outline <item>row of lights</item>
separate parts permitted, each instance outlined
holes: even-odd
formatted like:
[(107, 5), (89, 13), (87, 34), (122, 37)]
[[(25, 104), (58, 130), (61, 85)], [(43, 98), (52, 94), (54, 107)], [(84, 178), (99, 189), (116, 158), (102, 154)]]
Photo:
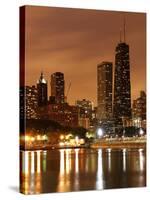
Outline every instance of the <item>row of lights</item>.
[(60, 140), (62, 141), (59, 142), (59, 146), (63, 147), (64, 146), (79, 146), (85, 144), (85, 140), (81, 138), (80, 140), (78, 136), (77, 136), (74, 138), (69, 138), (74, 136), (71, 134), (68, 135), (64, 136), (65, 135), (60, 135)]
[(41, 141), (46, 141), (48, 139), (46, 135), (38, 135), (34, 137), (35, 136), (24, 135), (26, 136), (21, 136), (21, 140), (27, 142)]
[[(97, 137), (99, 138), (103, 138), (101, 137), (105, 136), (107, 135), (104, 135), (103, 129), (102, 128), (98, 128), (97, 131)], [(141, 128), (140, 127), (139, 134), (141, 136), (145, 135), (144, 134), (144, 130)], [(118, 137), (118, 135), (115, 136)], [(124, 137), (123, 135), (122, 137)]]

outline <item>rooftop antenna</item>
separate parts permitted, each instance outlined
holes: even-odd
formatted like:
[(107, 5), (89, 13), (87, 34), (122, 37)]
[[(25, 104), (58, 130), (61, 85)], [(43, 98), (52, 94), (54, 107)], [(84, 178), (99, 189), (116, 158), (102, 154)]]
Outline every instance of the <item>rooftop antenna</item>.
[(41, 80), (43, 77), (43, 69), (41, 69)]
[(71, 81), (70, 80), (69, 84), (66, 94), (66, 96), (67, 98), (70, 90), (71, 85)]
[(126, 42), (126, 21), (124, 16), (124, 42)]
[(122, 30), (120, 28), (120, 44), (122, 41)]

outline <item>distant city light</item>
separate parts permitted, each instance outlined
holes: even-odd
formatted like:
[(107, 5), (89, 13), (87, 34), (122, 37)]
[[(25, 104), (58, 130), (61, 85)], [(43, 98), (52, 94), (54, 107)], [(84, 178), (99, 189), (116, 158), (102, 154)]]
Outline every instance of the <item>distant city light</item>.
[(144, 133), (143, 129), (141, 127), (139, 131), (140, 136), (142, 136)]
[(30, 136), (26, 135), (25, 136), (24, 138), (26, 142), (30, 141)]
[(60, 146), (64, 146), (64, 143), (62, 142), (59, 143)]
[(108, 148), (107, 151), (109, 154), (111, 152), (111, 148)]
[(64, 139), (64, 135), (60, 135), (60, 139), (63, 140)]
[(100, 128), (98, 128), (97, 132), (97, 136), (100, 137), (104, 136), (103, 135), (103, 130)]
[(77, 135), (75, 138), (76, 142), (80, 141), (79, 140), (79, 137)]
[(39, 135), (37, 135), (37, 140), (41, 140), (41, 136)]
[(124, 148), (123, 151), (123, 153), (126, 153), (126, 148)]
[(84, 144), (85, 144), (85, 140), (81, 138), (79, 141), (81, 145)]
[(47, 140), (47, 136), (45, 135), (43, 135), (42, 139), (45, 140)]
[(144, 149), (139, 149), (139, 152), (142, 152), (143, 150)]
[(35, 138), (33, 137), (32, 136), (30, 140), (33, 142), (35, 141)]

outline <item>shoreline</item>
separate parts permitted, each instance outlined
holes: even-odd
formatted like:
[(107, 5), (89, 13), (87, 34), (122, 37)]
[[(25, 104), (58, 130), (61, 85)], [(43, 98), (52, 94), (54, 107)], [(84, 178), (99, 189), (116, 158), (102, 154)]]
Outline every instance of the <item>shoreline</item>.
[(75, 147), (69, 146), (64, 147), (54, 146), (38, 147), (20, 147), (19, 151), (36, 151), (40, 150), (43, 151), (65, 149), (113, 149), (111, 150), (115, 149), (119, 150), (120, 148), (120, 150), (125, 149), (146, 149), (146, 142), (142, 143), (120, 143), (122, 144), (116, 142), (114, 143), (94, 143), (89, 145), (83, 146), (73, 146)]
[(79, 149), (85, 148), (83, 149), (88, 149), (91, 147), (89, 146), (76, 146), (74, 147), (70, 146), (62, 147), (54, 146), (50, 146), (48, 147), (38, 147), (40, 148), (36, 147), (20, 147), (20, 151), (35, 151), (42, 150), (40, 151), (48, 150), (52, 150), (67, 149), (76, 149), (81, 148)]
[(106, 142), (102, 142), (104, 143), (98, 142), (91, 144), (91, 148), (96, 148), (94, 149), (100, 148), (104, 149), (108, 148), (117, 149), (121, 149), (125, 148), (130, 149), (137, 149), (141, 148), (146, 149), (146, 142), (126, 142), (128, 141), (124, 142), (118, 142), (114, 141), (116, 142), (110, 142), (112, 143)]

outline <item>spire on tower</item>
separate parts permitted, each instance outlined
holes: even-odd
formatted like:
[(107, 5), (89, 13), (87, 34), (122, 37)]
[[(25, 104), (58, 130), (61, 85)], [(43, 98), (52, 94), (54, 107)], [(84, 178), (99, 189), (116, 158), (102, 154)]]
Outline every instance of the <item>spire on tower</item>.
[(123, 22), (123, 26), (120, 30), (120, 43), (124, 42), (125, 44), (126, 40), (126, 22), (125, 17), (124, 15)]
[(120, 28), (120, 44), (122, 41), (122, 30)]
[(41, 73), (39, 80), (37, 81), (37, 85), (38, 83), (42, 83), (46, 84), (47, 83), (45, 79), (44, 80), (44, 75), (42, 70)]
[(124, 42), (126, 42), (126, 26), (125, 15), (124, 17), (124, 27), (123, 25), (124, 31)]
[(42, 81), (43, 77), (43, 71), (41, 71), (41, 75), (40, 78)]

